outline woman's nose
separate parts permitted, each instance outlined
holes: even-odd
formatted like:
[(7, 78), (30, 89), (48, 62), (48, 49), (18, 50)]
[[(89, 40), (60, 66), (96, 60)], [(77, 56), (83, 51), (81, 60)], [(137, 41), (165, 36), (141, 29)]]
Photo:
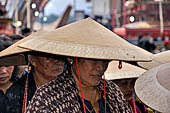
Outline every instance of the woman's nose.
[(0, 67), (0, 73), (6, 73), (7, 72), (5, 67)]

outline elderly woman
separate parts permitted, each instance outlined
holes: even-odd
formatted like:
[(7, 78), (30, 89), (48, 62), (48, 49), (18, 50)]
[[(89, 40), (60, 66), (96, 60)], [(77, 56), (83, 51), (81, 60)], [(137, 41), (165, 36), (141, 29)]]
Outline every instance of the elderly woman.
[[(6, 110), (3, 110), (2, 113), (20, 113), (24, 112), (26, 107), (32, 98), (32, 97), (37, 89), (42, 85), (43, 85), (55, 79), (59, 75), (63, 72), (65, 66), (67, 66), (65, 61), (67, 61), (65, 57), (62, 57), (44, 52), (40, 52), (28, 50), (26, 49), (18, 48), (17, 45), (22, 42), (30, 39), (41, 34), (46, 33), (46, 31), (39, 31), (17, 42), (13, 45), (6, 49), (0, 53), (1, 57), (0, 65), (18, 65), (25, 64), (26, 62), (25, 56), (28, 56), (28, 64), (29, 68), (21, 78), (13, 84), (14, 88), (13, 87), (13, 92), (11, 92), (11, 95), (15, 95), (12, 100), (11, 98), (10, 105), (10, 109)], [(6, 55), (4, 54), (16, 54), (19, 55), (15, 57), (19, 59), (14, 60), (15, 56), (11, 56), (5, 57)], [(12, 70), (13, 70), (13, 67), (7, 67)], [(3, 105), (7, 105), (5, 104), (0, 104)], [(1, 68), (0, 66), (0, 70), (2, 70)], [(5, 70), (4, 67), (3, 70)]]
[(123, 93), (126, 99), (127, 99), (133, 110), (133, 113), (148, 113), (147, 107), (143, 106), (145, 105), (138, 101), (137, 100), (136, 102), (133, 93), (134, 95), (134, 87), (136, 79), (143, 73), (147, 70), (145, 70), (139, 67), (123, 62), (122, 65), (123, 65), (122, 69), (118, 69), (117, 67), (118, 63), (118, 61), (113, 61), (111, 62), (110, 62), (108, 67), (105, 73), (105, 79), (107, 80), (111, 80), (118, 85), (120, 89)]
[[(37, 90), (30, 104), (27, 108), (27, 113), (35, 113), (54, 112), (61, 113), (65, 112), (76, 113), (82, 112), (83, 113), (92, 113), (99, 112), (101, 113), (106, 112), (111, 113), (115, 112), (120, 113), (130, 113), (132, 112), (123, 95), (117, 86), (112, 82), (106, 81), (102, 79), (102, 75), (103, 75), (108, 65), (108, 62), (113, 59), (117, 60), (140, 61), (147, 61), (151, 59), (139, 53), (144, 52), (144, 50), (130, 44), (99, 24), (89, 18), (84, 20), (62, 27), (54, 31), (48, 33), (42, 36), (24, 42), (18, 45), (19, 47), (42, 52), (48, 51), (49, 52), (57, 55), (68, 56), (72, 68), (69, 68), (60, 75), (54, 80)], [(121, 68), (121, 61), (119, 66)]]

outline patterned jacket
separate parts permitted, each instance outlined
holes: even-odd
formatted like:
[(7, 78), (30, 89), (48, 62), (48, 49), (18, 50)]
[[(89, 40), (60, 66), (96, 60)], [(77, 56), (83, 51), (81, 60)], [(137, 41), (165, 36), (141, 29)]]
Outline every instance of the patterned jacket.
[[(80, 107), (80, 105), (78, 99), (78, 89), (77, 89), (75, 81), (70, 71), (65, 71), (65, 72), (58, 76), (56, 80), (54, 80), (38, 89), (33, 97), (33, 98), (27, 108), (26, 113), (79, 113), (81, 112)], [(111, 113), (132, 113), (131, 109), (128, 104), (125, 100), (123, 95), (118, 87), (111, 81), (106, 81), (106, 101), (108, 106), (109, 106)], [(105, 90), (104, 89), (103, 81), (101, 81), (98, 87), (101, 92)]]

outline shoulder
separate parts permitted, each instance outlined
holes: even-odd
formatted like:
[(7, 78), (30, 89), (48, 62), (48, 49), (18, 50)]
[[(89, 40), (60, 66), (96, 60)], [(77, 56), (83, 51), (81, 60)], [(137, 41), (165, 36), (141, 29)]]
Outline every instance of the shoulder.
[[(53, 97), (57, 97), (59, 99), (64, 97), (62, 96), (67, 96), (67, 94), (71, 93), (75, 93), (75, 91), (77, 91), (76, 85), (74, 79), (72, 77), (68, 77), (64, 75), (62, 75), (58, 76), (55, 80), (53, 80), (50, 82), (42, 86), (36, 91), (36, 96), (39, 96), (46, 99), (46, 98), (51, 97), (49, 98)], [(65, 74), (67, 74), (66, 72)]]
[(16, 87), (24, 88), (25, 87), (26, 77), (25, 75), (23, 76), (13, 83), (13, 86)]
[[(131, 113), (131, 109), (129, 105), (128, 104), (128, 103), (125, 98), (119, 87), (112, 81), (107, 81), (107, 80), (105, 81), (106, 85), (106, 92), (108, 99), (108, 103), (113, 107), (109, 108), (113, 111), (124, 113), (124, 112), (129, 113)], [(103, 84), (102, 81), (101, 84)]]
[(56, 80), (53, 80), (47, 84), (42, 86), (42, 87), (37, 90), (31, 101), (31, 102), (27, 108), (27, 113), (31, 112), (29, 111), (34, 111), (38, 113), (48, 112), (55, 111), (53, 110), (60, 112), (66, 111), (70, 109), (71, 108), (75, 110), (76, 107), (77, 109), (79, 105), (77, 99), (78, 101), (77, 94), (77, 89), (75, 86), (75, 84), (71, 77), (70, 77), (64, 74), (70, 74), (68, 73), (63, 74), (57, 77)]
[(106, 80), (106, 87), (108, 87), (110, 93), (113, 93), (117, 95), (123, 94), (122, 93), (119, 87), (111, 80)]
[[(59, 93), (60, 93), (58, 88), (55, 86), (57, 86), (57, 82), (53, 80), (54, 81), (52, 81), (48, 84), (42, 86), (38, 89), (37, 90), (34, 95), (32, 99), (30, 104), (28, 105), (27, 109), (27, 113), (33, 112), (33, 111), (38, 113), (42, 113), (51, 112), (48, 110), (52, 109), (50, 108), (56, 101), (57, 103)], [(57, 89), (58, 93), (56, 91)]]
[[(123, 94), (118, 86), (111, 80), (107, 80), (105, 81), (106, 87), (106, 92), (110, 95), (115, 98), (118, 98), (120, 100), (125, 101), (124, 95)], [(104, 84), (103, 86), (104, 82), (103, 80), (102, 80), (99, 86), (104, 92)]]

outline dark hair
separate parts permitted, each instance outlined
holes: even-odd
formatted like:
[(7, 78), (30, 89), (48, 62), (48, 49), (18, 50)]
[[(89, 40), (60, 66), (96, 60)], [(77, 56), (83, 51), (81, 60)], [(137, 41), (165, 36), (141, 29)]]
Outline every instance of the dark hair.
[(11, 40), (10, 37), (9, 37), (5, 35), (1, 34), (0, 36), (0, 40), (5, 40), (3, 41), (10, 40)]
[(15, 35), (11, 35), (10, 37), (13, 41), (16, 40), (20, 40), (24, 38), (24, 37), (20, 35), (14, 34)]
[(24, 34), (31, 33), (31, 29), (29, 28), (23, 28), (21, 31), (21, 33), (24, 37), (26, 35)]
[(4, 35), (0, 35), (0, 51), (1, 51), (5, 49), (11, 45), (13, 44), (12, 40), (8, 37)]
[(14, 71), (13, 69), (12, 75), (10, 81), (14, 82), (18, 80), (19, 79), (18, 74), (19, 70), (20, 70), (19, 66), (14, 66)]

